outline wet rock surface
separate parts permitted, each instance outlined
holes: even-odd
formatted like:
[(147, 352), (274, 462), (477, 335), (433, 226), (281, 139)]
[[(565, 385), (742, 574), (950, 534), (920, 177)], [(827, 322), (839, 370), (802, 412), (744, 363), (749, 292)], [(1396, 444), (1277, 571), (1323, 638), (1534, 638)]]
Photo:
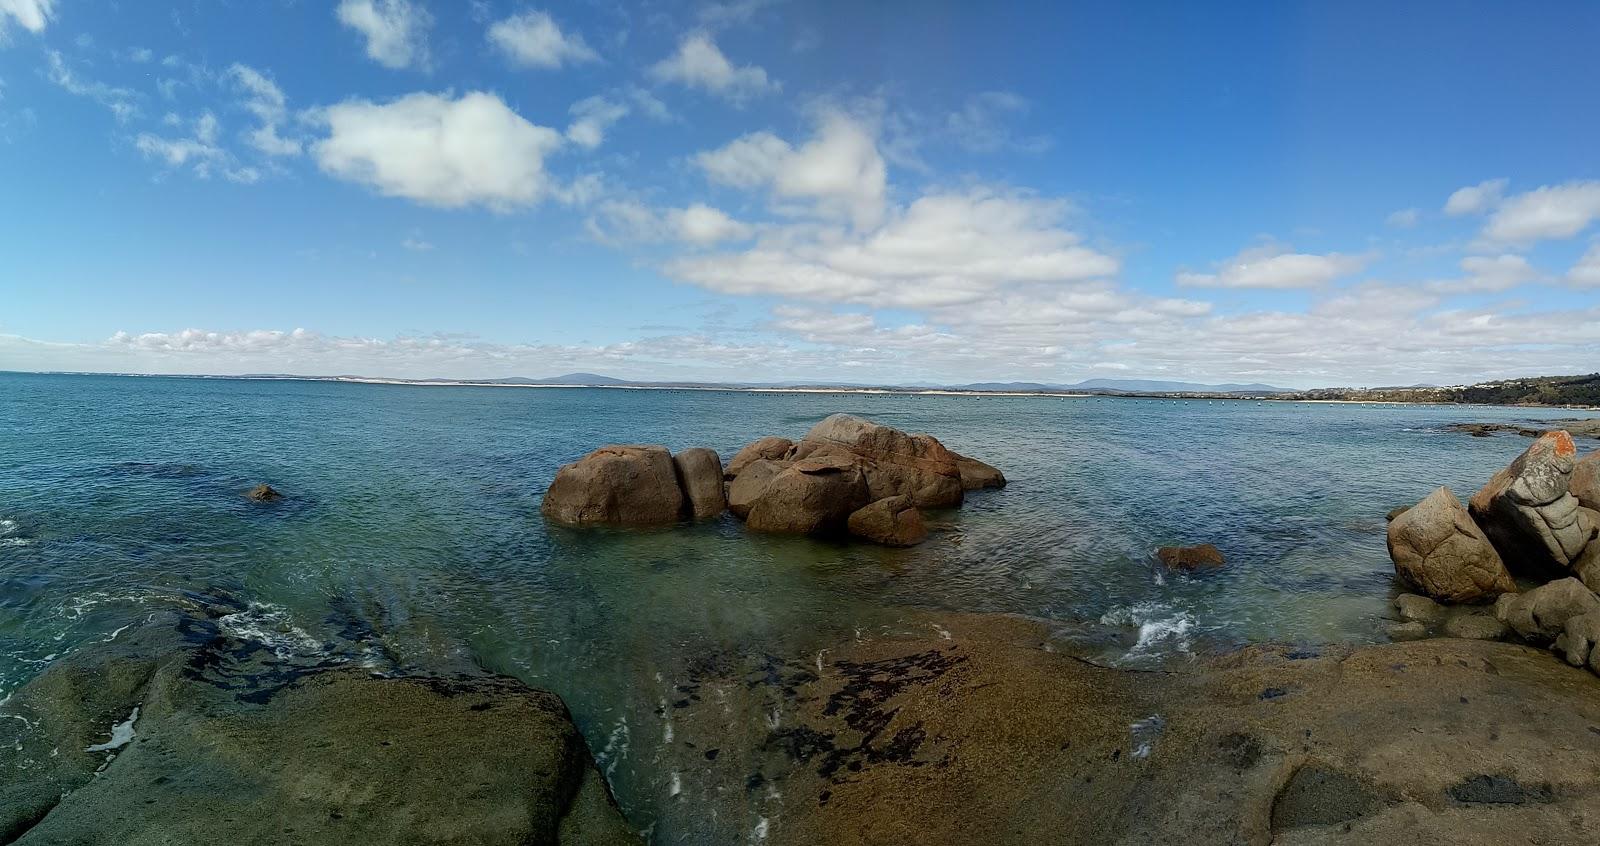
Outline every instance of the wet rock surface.
[(0, 713), (27, 726), (15, 745), (0, 747), (0, 842), (24, 844), (323, 843), (624, 844), (640, 843), (616, 808), (560, 698), (508, 678), (481, 673), (381, 676), (340, 659), (287, 661), (264, 644), (229, 636), (217, 623), (224, 609), (200, 607), (168, 614), (61, 661), (16, 692)]
[[(1203, 662), (1183, 672), (1143, 672), (1097, 666), (1055, 651), (1043, 625), (1004, 616), (937, 615), (885, 636), (866, 635), (813, 656), (721, 658), (708, 663), (673, 714), (677, 744), (718, 751), (701, 761), (684, 795), (710, 804), (723, 843), (761, 838), (775, 844), (1036, 844), (1505, 842), (1590, 843), (1600, 810), (1600, 679), (1524, 645), (1448, 639), (1314, 652), (1262, 646)], [(769, 720), (730, 736), (726, 704), (753, 701)]]
[(1158, 548), (1155, 555), (1164, 565), (1170, 568), (1185, 570), (1201, 570), (1222, 567), (1226, 562), (1225, 555), (1215, 546), (1209, 543), (1192, 546), (1166, 546)]

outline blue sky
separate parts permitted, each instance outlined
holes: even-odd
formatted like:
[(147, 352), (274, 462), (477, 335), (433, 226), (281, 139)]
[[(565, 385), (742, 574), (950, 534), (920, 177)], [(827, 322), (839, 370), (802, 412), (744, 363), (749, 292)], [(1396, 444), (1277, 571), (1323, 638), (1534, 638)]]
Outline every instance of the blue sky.
[(740, 2), (546, 5), (388, 0), (136, 3), (0, 0), (0, 369), (478, 377), (596, 371), (632, 378), (883, 382), (1064, 381), (1106, 377), (1268, 382), (1287, 386), (1461, 382), (1509, 375), (1600, 370), (1600, 4), (1506, 4), (1028, 4)]

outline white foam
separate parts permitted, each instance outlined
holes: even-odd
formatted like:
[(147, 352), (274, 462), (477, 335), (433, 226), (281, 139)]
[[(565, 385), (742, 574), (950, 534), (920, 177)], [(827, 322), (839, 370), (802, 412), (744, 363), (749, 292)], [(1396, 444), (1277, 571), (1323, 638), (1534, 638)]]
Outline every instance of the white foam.
[(1191, 615), (1156, 602), (1142, 602), (1129, 607), (1118, 607), (1106, 612), (1099, 621), (1104, 625), (1131, 627), (1138, 627), (1137, 641), (1129, 651), (1130, 656), (1146, 654), (1159, 648), (1168, 648), (1187, 653), (1191, 646), (1190, 636), (1196, 626), (1196, 619)]
[(9, 535), (15, 532), (18, 526), (17, 521), (10, 519), (0, 519), (0, 536)]
[(0, 547), (25, 547), (33, 544), (33, 540), (25, 538), (7, 537), (0, 537)]
[(752, 842), (764, 841), (768, 835), (770, 823), (767, 817), (760, 817), (752, 832)]
[(676, 771), (672, 771), (670, 779), (669, 794), (669, 798), (678, 796), (682, 791), (681, 774)]
[(125, 721), (113, 726), (110, 737), (106, 742), (86, 747), (84, 751), (89, 753), (104, 752), (113, 752), (131, 743), (135, 736), (135, 724), (138, 718), (140, 709), (136, 706)]
[(218, 619), (218, 625), (226, 633), (238, 639), (262, 643), (269, 648), (281, 659), (323, 653), (323, 645), (304, 631), (293, 624), (287, 609), (269, 603), (251, 602), (246, 610), (223, 616)]

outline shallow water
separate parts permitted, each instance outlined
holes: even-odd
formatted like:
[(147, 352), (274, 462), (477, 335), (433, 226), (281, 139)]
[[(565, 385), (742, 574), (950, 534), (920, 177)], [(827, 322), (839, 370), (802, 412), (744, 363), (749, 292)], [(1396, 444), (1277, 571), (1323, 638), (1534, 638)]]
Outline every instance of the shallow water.
[[(315, 653), (374, 630), (403, 662), (442, 668), (467, 660), (557, 691), (567, 700), (633, 819), (678, 843), (668, 807), (694, 792), (673, 778), (670, 698), (686, 666), (711, 654), (803, 654), (853, 630), (888, 624), (906, 607), (1018, 613), (1051, 620), (1072, 648), (1110, 662), (1140, 665), (1181, 661), (1197, 651), (1262, 640), (1311, 643), (1376, 640), (1394, 586), (1384, 544), (1384, 512), (1448, 483), (1464, 497), (1528, 444), (1512, 434), (1483, 439), (1440, 430), (1445, 423), (1574, 416), (1520, 409), (1081, 398), (781, 394), (583, 389), (439, 388), (306, 382), (0, 374), (0, 697), (76, 645), (107, 637), (183, 592), (223, 588), (254, 604), (226, 622), (237, 632), (270, 639), (284, 655)], [(853, 412), (908, 430), (933, 432), (952, 448), (1001, 466), (1012, 482), (1005, 490), (972, 494), (963, 510), (933, 515), (943, 530), (912, 551), (747, 535), (733, 518), (651, 532), (550, 529), (538, 516), (539, 498), (558, 466), (605, 442), (648, 442), (732, 452), (761, 434), (796, 436), (833, 411)], [(1230, 559), (1224, 571), (1195, 578), (1162, 573), (1149, 562), (1152, 547), (1171, 542), (1215, 542)], [(267, 507), (244, 500), (241, 492), (265, 480), (291, 497)]]

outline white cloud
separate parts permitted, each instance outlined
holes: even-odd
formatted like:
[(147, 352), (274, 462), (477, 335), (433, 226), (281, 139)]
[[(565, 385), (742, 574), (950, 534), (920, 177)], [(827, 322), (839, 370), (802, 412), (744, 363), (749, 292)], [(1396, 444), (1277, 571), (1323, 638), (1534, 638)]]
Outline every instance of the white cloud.
[(414, 66), (426, 66), (428, 59), (427, 32), (432, 23), (432, 17), (425, 9), (409, 0), (341, 0), (336, 11), (337, 18), (344, 25), (359, 32), (366, 39), (366, 53), (369, 58), (389, 68), (399, 69)]
[(1397, 228), (1413, 228), (1421, 219), (1421, 210), (1413, 207), (1392, 212), (1386, 219), (1387, 226)]
[(1600, 242), (1591, 245), (1581, 258), (1568, 272), (1567, 279), (1574, 286), (1584, 288), (1600, 288)]
[(964, 192), (927, 195), (896, 212), (880, 228), (854, 233), (826, 226), (799, 224), (772, 229), (749, 251), (675, 259), (665, 266), (670, 275), (722, 293), (776, 295), (802, 299), (895, 308), (924, 309), (974, 305), (1009, 289), (1035, 284), (1057, 285), (1101, 278), (1116, 273), (1118, 261), (1079, 243), (1078, 236), (1060, 226), (1067, 209), (1063, 204), (1013, 192), (976, 188)]
[(946, 119), (945, 131), (962, 148), (974, 153), (992, 153), (1001, 151), (1042, 152), (1051, 146), (1050, 138), (1041, 135), (1017, 136), (1007, 124), (1009, 120), (1026, 112), (1029, 106), (1028, 101), (1015, 93), (1004, 91), (989, 91), (971, 96), (960, 110), (950, 113)]
[(811, 202), (808, 211), (826, 216), (847, 218), (860, 228), (875, 225), (883, 217), (888, 172), (871, 130), (864, 122), (832, 108), (819, 113), (817, 130), (813, 138), (797, 149), (768, 131), (746, 135), (719, 149), (698, 154), (694, 160), (711, 181), (743, 189), (768, 187), (780, 203), (797, 200)]
[(1286, 245), (1268, 244), (1244, 250), (1221, 263), (1213, 273), (1179, 272), (1174, 279), (1179, 286), (1200, 287), (1266, 289), (1298, 289), (1322, 287), (1339, 278), (1359, 272), (1368, 262), (1369, 257), (1336, 253), (1322, 254), (1293, 253)]
[(500, 211), (535, 203), (552, 191), (551, 179), (544, 169), (544, 158), (563, 143), (561, 133), (526, 121), (493, 94), (472, 92), (453, 100), (444, 95), (417, 93), (383, 104), (355, 99), (320, 110), (315, 117), (329, 128), (329, 136), (311, 147), (319, 167), (334, 177), (369, 185), (381, 193), (448, 208), (481, 205)]
[(435, 249), (434, 244), (425, 240), (414, 237), (407, 237), (401, 241), (402, 247), (408, 250), (416, 252), (423, 252)]
[(288, 156), (297, 155), (303, 150), (300, 140), (282, 137), (279, 133), (279, 127), (287, 115), (286, 98), (275, 82), (264, 74), (245, 65), (236, 63), (229, 68), (229, 73), (247, 96), (242, 105), (258, 119), (259, 125), (247, 134), (247, 141), (256, 149), (267, 156)]
[(587, 229), (597, 241), (618, 245), (638, 242), (653, 243), (674, 241), (702, 247), (733, 240), (746, 240), (753, 235), (755, 228), (749, 224), (737, 221), (719, 209), (698, 202), (683, 208), (671, 208), (657, 211), (635, 200), (616, 200), (604, 203), (586, 222)]
[(1500, 178), (1483, 182), (1473, 186), (1464, 187), (1452, 193), (1447, 200), (1443, 208), (1445, 214), (1455, 216), (1479, 214), (1486, 212), (1498, 202), (1508, 183), (1508, 179)]
[(42, 33), (54, 12), (55, 0), (0, 0), (0, 44), (2, 44), (9, 25), (13, 23), (34, 34)]
[(488, 30), (487, 39), (516, 64), (525, 67), (556, 69), (564, 65), (596, 61), (599, 57), (578, 34), (565, 34), (547, 13), (540, 11), (528, 11), (496, 22)]
[(574, 143), (586, 148), (595, 148), (603, 142), (605, 133), (611, 125), (628, 114), (628, 106), (600, 96), (592, 96), (576, 103), (569, 110), (574, 119), (566, 131), (566, 137)]
[(137, 116), (139, 112), (136, 102), (138, 94), (130, 89), (111, 85), (82, 77), (70, 67), (61, 53), (50, 49), (46, 54), (46, 75), (50, 81), (69, 93), (94, 100), (109, 109), (119, 122), (126, 122)]
[(1539, 272), (1529, 264), (1524, 256), (1512, 254), (1504, 254), (1496, 256), (1468, 256), (1459, 263), (1466, 276), (1462, 279), (1429, 283), (1428, 289), (1442, 293), (1460, 294), (1465, 293), (1493, 293), (1502, 292), (1540, 278)]
[(1543, 239), (1562, 239), (1576, 236), (1600, 216), (1600, 181), (1576, 181), (1553, 186), (1546, 186), (1506, 199), (1490, 218), (1482, 235), (1493, 243), (1526, 243)]
[(651, 67), (650, 75), (659, 81), (677, 83), (688, 87), (703, 89), (739, 104), (753, 96), (779, 90), (779, 84), (769, 79), (764, 69), (754, 65), (736, 66), (730, 62), (706, 32), (694, 32), (685, 37), (674, 54)]

